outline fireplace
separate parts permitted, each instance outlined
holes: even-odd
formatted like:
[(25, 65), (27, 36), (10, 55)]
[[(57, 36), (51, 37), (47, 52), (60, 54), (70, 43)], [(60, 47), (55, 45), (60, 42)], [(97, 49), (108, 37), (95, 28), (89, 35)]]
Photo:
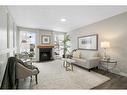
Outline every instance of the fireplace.
[(40, 48), (39, 51), (39, 60), (40, 62), (44, 61), (48, 61), (52, 59), (52, 48)]
[(47, 45), (49, 46), (45, 45), (41, 45), (36, 47), (40, 48), (39, 49), (39, 60), (40, 62), (45, 61), (49, 61), (53, 59), (52, 53), (52, 49), (54, 46), (49, 45), (51, 46)]

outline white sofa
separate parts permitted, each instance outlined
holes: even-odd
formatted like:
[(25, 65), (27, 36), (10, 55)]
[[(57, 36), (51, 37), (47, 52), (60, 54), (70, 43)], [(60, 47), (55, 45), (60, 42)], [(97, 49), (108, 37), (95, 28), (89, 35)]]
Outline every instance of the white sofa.
[(71, 58), (77, 62), (73, 63), (79, 66), (83, 67), (89, 70), (89, 71), (93, 68), (97, 67), (99, 65), (99, 61), (100, 59), (99, 55), (97, 51), (93, 51), (79, 50), (75, 50), (77, 51), (73, 52), (73, 57)]

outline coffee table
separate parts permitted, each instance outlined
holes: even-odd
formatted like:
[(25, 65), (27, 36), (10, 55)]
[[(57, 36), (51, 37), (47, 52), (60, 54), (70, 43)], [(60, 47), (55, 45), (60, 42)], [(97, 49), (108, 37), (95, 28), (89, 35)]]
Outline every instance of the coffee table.
[(73, 71), (73, 63), (75, 63), (75, 60), (67, 58), (63, 58), (62, 61), (63, 59), (63, 67), (65, 67), (66, 71)]

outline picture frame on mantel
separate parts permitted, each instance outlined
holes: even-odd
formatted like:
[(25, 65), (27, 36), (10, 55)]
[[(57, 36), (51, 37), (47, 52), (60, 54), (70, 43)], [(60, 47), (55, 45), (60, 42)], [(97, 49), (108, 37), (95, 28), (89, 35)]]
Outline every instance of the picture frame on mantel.
[(98, 50), (98, 34), (92, 34), (94, 35), (90, 35), (78, 37), (78, 49), (89, 50)]
[(50, 44), (51, 43), (51, 39), (50, 35), (42, 35), (41, 38), (41, 44)]

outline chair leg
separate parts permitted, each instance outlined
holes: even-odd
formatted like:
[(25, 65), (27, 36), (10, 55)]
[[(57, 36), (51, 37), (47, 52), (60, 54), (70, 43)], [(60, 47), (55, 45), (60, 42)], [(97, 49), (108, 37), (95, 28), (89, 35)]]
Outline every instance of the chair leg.
[(97, 66), (96, 69), (99, 69), (99, 66)]
[(16, 89), (18, 89), (19, 83), (19, 79), (16, 79)]
[(35, 77), (36, 83), (37, 84), (38, 84), (37, 77), (37, 75), (35, 75), (36, 79)]

